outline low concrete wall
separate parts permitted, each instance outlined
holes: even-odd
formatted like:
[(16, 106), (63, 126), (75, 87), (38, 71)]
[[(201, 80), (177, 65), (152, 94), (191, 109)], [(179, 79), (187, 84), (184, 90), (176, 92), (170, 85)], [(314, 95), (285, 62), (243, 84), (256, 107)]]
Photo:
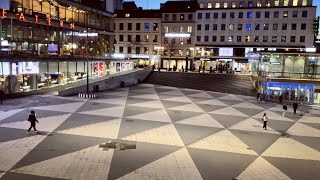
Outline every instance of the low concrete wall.
[[(137, 84), (141, 82), (151, 73), (151, 69), (146, 68), (144, 69), (136, 69), (116, 74), (110, 76), (97, 79), (90, 81), (89, 85), (89, 89), (90, 93), (96, 92), (97, 88), (101, 91), (107, 90), (110, 89), (120, 88), (122, 85), (126, 87), (131, 86)], [(80, 84), (82, 85), (78, 85), (61, 90), (58, 92), (60, 96), (65, 96), (76, 95), (80, 93), (86, 93), (87, 91), (87, 85), (85, 84)]]

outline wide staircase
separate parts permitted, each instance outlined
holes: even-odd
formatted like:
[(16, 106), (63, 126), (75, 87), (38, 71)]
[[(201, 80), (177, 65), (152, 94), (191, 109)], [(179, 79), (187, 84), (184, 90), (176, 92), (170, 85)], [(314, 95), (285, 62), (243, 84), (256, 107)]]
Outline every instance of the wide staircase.
[(173, 72), (158, 72), (154, 71), (142, 82), (151, 84), (169, 86), (182, 88), (186, 88), (202, 90), (228, 93), (241, 95), (256, 96), (256, 91), (251, 82), (249, 76), (228, 74), (203, 73), (195, 73)]

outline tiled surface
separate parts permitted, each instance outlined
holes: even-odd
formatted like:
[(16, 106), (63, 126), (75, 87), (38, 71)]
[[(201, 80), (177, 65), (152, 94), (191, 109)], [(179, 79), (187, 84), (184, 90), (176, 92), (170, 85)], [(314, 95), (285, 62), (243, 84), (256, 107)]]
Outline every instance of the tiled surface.
[[(315, 111), (294, 115), (290, 106), (286, 116), (282, 118), (282, 107), (275, 104), (257, 102), (254, 97), (203, 91), (145, 84), (137, 86), (99, 93), (99, 98), (86, 100), (75, 97), (62, 97), (47, 95), (30, 97), (30, 99), (19, 99), (6, 101), (0, 107), (0, 179), (28, 180), (81, 179), (93, 179), (110, 180), (117, 179), (140, 180), (155, 180), (246, 179), (255, 180), (320, 179), (320, 113)], [(29, 124), (27, 117), (30, 110), (35, 110), (40, 123), (36, 125), (41, 134), (25, 134)], [(269, 117), (268, 130), (263, 130), (261, 118), (265, 111)]]

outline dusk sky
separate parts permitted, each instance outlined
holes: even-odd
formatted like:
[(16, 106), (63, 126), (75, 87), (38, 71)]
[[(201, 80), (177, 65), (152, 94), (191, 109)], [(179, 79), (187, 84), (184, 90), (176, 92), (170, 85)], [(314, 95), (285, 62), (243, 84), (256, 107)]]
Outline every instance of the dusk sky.
[[(135, 0), (135, 1), (137, 5), (138, 6), (143, 7), (145, 9), (159, 9), (160, 7), (160, 3), (166, 2), (166, 0)], [(313, 0), (314, 5), (317, 6), (318, 6), (317, 11), (317, 15), (320, 16), (320, 0)], [(133, 1), (131, 0), (125, 0), (128, 1)]]

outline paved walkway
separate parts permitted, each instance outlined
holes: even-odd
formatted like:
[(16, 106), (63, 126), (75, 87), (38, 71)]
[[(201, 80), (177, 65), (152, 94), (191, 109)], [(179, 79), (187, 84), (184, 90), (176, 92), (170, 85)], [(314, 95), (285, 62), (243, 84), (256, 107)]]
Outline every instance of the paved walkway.
[[(0, 179), (27, 180), (80, 179), (88, 180), (94, 179), (109, 180), (118, 179), (141, 180), (181, 180), (220, 179), (224, 180), (239, 179), (260, 179), (272, 180), (296, 179), (309, 180), (320, 179), (320, 115), (319, 110), (307, 113), (302, 116), (293, 114), (290, 107), (286, 117), (282, 117), (281, 106), (268, 103), (257, 103), (254, 97), (249, 97), (236, 95), (142, 84), (138, 86), (101, 93), (99, 99), (85, 100), (74, 97), (65, 98), (51, 95), (36, 96), (26, 101), (19, 99), (10, 101), (0, 106), (0, 175)], [(39, 121), (38, 128), (42, 134), (27, 135), (26, 130), (29, 125), (26, 119), (30, 110), (35, 110)], [(261, 118), (265, 111), (269, 117), (268, 130), (263, 130)]]

